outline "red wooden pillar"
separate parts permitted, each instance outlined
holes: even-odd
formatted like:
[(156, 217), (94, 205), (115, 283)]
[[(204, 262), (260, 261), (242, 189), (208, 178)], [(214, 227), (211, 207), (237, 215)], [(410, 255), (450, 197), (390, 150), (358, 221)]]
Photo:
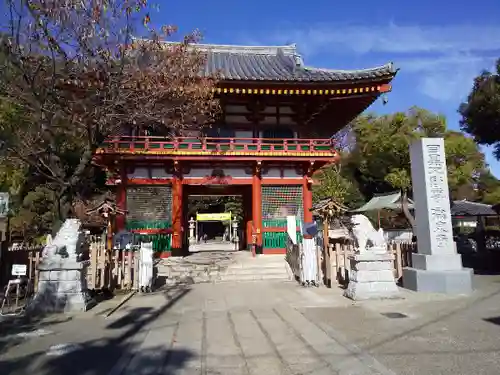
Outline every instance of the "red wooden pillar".
[(172, 249), (182, 249), (182, 214), (183, 210), (182, 203), (183, 199), (182, 194), (183, 190), (182, 185), (182, 181), (180, 176), (175, 176), (172, 180), (172, 228), (173, 232), (172, 237)]
[(262, 192), (262, 188), (260, 172), (260, 165), (255, 169), (252, 180), (252, 221), (256, 236), (256, 249), (258, 253), (262, 253)]
[(312, 198), (311, 180), (309, 176), (304, 176), (303, 179), (303, 202), (304, 218), (304, 222), (308, 223), (313, 221), (313, 215), (311, 210), (313, 205)]
[[(126, 210), (127, 204), (126, 205), (127, 189), (127, 177), (126, 168), (122, 166), (120, 172), (120, 181), (117, 185), (116, 194), (116, 204), (119, 209)], [(126, 221), (126, 215), (117, 215), (115, 219), (116, 231), (124, 230)]]

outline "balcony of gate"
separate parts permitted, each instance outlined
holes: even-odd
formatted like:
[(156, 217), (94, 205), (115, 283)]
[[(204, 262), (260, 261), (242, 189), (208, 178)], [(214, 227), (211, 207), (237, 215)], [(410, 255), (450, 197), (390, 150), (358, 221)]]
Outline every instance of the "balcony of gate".
[(236, 138), (206, 137), (202, 138), (178, 137), (172, 138), (149, 136), (121, 136), (107, 139), (104, 143), (95, 153), (100, 154), (117, 154), (160, 155), (182, 157), (260, 157), (285, 158), (322, 158), (329, 159), (336, 158), (338, 154), (334, 147), (334, 141), (330, 139), (281, 139), (259, 138)]

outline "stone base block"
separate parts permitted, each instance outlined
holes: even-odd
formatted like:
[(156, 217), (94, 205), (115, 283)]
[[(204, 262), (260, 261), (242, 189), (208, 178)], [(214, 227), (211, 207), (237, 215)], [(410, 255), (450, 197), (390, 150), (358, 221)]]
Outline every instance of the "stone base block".
[(413, 291), (434, 293), (455, 294), (468, 294), (472, 292), (472, 280), (473, 270), (468, 268), (463, 268), (460, 270), (440, 271), (416, 269), (417, 268), (403, 268), (403, 287)]
[(80, 268), (78, 269), (53, 269), (45, 268), (39, 269), (39, 280), (38, 289), (28, 310), (32, 313), (74, 312), (87, 311), (97, 303), (88, 296), (86, 281), (86, 268)]
[(357, 254), (350, 258), (351, 266), (351, 271), (349, 277), (349, 283), (344, 295), (349, 298), (355, 300), (395, 298), (399, 298), (399, 289), (396, 284), (393, 271), (393, 256), (387, 253), (381, 254), (366, 252), (367, 253)]
[(422, 270), (435, 271), (453, 271), (462, 270), (462, 258), (460, 254), (431, 255), (425, 254), (414, 253), (412, 256), (412, 264), (413, 268)]
[(400, 294), (399, 289), (396, 284), (394, 280), (391, 282), (355, 282), (349, 281), (348, 287), (344, 293), (344, 296), (353, 300), (357, 300), (382, 299), (389, 299), (400, 298)]

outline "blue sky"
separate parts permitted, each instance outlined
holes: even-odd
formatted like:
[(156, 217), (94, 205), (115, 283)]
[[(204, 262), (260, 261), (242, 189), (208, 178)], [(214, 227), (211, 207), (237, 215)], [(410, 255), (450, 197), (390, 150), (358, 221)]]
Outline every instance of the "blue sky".
[[(456, 109), (469, 92), (473, 79), (482, 69), (492, 69), (495, 59), (500, 57), (500, 0), (457, 0), (453, 1), (437, 0), (421, 0), (417, 2), (387, 0), (383, 1), (357, 0), (348, 1), (318, 0), (308, 2), (296, 0), (257, 0), (249, 1), (209, 0), (193, 0), (185, 2), (160, 2), (159, 14), (152, 14), (153, 22), (178, 25), (182, 34), (197, 28), (202, 32), (206, 43), (265, 45), (297, 44), (308, 66), (345, 69), (371, 67), (393, 61), (401, 70), (394, 82), (387, 106), (376, 103), (370, 108), (380, 113), (403, 110), (416, 105), (447, 115), (449, 128), (458, 129), (459, 116)], [(500, 178), (500, 163), (494, 159), (489, 151), (485, 149), (488, 162), (494, 174)]]

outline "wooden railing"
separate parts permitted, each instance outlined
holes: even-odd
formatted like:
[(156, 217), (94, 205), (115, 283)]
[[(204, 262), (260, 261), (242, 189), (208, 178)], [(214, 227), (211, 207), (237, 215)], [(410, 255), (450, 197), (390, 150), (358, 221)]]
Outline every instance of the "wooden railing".
[[(323, 259), (322, 263), (323, 267), (323, 275), (326, 283), (333, 286), (335, 281), (340, 285), (347, 285), (349, 280), (350, 264), (349, 257), (354, 254), (354, 248), (351, 243), (341, 244), (338, 243), (334, 245), (330, 245), (327, 252), (323, 252)], [(416, 252), (416, 245), (412, 243), (394, 243), (388, 245), (389, 253), (393, 254), (394, 258), (394, 263), (393, 270), (396, 281), (402, 277), (403, 267), (412, 267), (412, 253)]]
[[(99, 290), (105, 288), (112, 290), (116, 289), (127, 290), (135, 290), (139, 289), (138, 280), (139, 252), (113, 250), (111, 253), (105, 250), (105, 242), (98, 236), (88, 238), (89, 244), (89, 251), (90, 265), (86, 273), (87, 283), (87, 288)], [(24, 245), (8, 249), (10, 250), (3, 257), (0, 269), (3, 275), (6, 275), (5, 280), (2, 280), (2, 285), (6, 285), (8, 280), (14, 277), (10, 273), (13, 264), (26, 264), (27, 268), (27, 276), (33, 284), (35, 292), (37, 290), (39, 273), (37, 268), (41, 260), (41, 254), (43, 247), (38, 245), (33, 246), (29, 245)]]
[(112, 290), (116, 289), (127, 290), (137, 290), (139, 287), (138, 283), (139, 261), (139, 252), (113, 250), (111, 253), (106, 251), (104, 242), (98, 238), (90, 240), (90, 268), (87, 274), (87, 281), (88, 289), (95, 290), (106, 288)]
[(236, 154), (251, 154), (261, 152), (268, 152), (288, 154), (302, 153), (305, 155), (312, 153), (320, 153), (333, 156), (337, 154), (334, 148), (334, 142), (330, 139), (281, 139), (259, 138), (223, 138), (207, 137), (203, 138), (189, 137), (176, 137), (172, 138), (149, 136), (151, 137), (142, 136), (138, 137), (126, 136), (107, 139), (98, 151), (100, 153), (131, 153), (138, 152), (162, 153), (189, 152), (195, 154), (225, 153), (232, 152)]

